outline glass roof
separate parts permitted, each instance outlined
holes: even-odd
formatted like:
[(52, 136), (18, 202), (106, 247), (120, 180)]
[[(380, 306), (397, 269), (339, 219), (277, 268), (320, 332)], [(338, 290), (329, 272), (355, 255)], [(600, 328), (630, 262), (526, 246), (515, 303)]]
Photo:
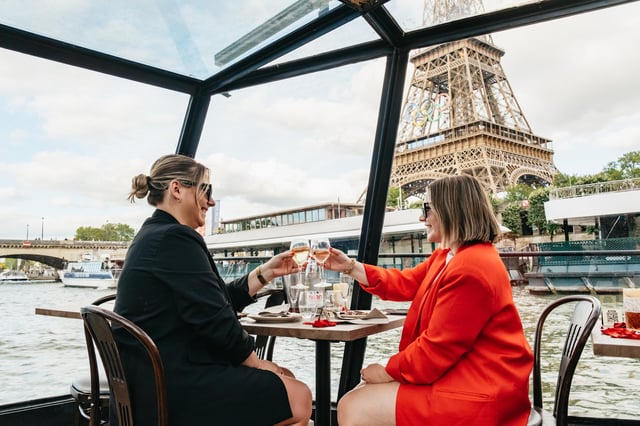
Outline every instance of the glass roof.
[[(0, 23), (9, 26), (78, 46), (201, 80), (213, 75), (252, 53), (339, 7), (350, 7), (357, 10), (368, 10), (380, 4), (389, 11), (395, 22), (405, 32), (440, 23), (515, 5), (517, 0), (484, 0), (465, 1), (463, 7), (455, 6), (456, 2), (413, 0), (378, 1), (374, 0), (279, 0), (238, 2), (234, 0), (139, 0), (132, 2), (125, 0), (69, 0), (50, 2), (38, 0), (6, 0), (0, 3)], [(356, 33), (351, 31), (339, 38), (338, 47), (380, 37), (368, 28)], [(307, 50), (308, 54), (318, 53), (312, 48)], [(359, 20), (361, 28), (366, 26)]]
[(302, 1), (280, 0), (239, 2), (235, 1), (180, 0), (108, 0), (43, 2), (38, 0), (7, 0), (0, 4), (0, 23), (83, 47), (200, 79), (204, 79), (250, 53), (341, 4), (337, 1), (321, 0), (306, 0)]

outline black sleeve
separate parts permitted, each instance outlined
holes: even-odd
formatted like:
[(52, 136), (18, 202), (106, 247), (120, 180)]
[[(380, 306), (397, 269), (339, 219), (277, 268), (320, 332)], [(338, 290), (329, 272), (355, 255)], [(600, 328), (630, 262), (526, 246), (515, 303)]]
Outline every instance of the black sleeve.
[(157, 254), (158, 278), (165, 282), (173, 293), (178, 312), (183, 321), (190, 325), (208, 351), (219, 355), (223, 354), (232, 364), (239, 364), (249, 356), (253, 349), (253, 339), (242, 327), (236, 316), (236, 310), (232, 305), (226, 286), (213, 270), (208, 253), (201, 244), (202, 237), (192, 229), (182, 225), (170, 226), (165, 233)]

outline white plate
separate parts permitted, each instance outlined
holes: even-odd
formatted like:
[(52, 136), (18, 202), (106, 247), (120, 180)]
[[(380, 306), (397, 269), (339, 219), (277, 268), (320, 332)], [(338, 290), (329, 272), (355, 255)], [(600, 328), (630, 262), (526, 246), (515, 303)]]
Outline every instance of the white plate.
[(296, 322), (301, 320), (301, 315), (297, 313), (290, 313), (286, 316), (265, 316), (253, 314), (247, 315), (247, 317), (252, 319), (257, 322), (270, 323)]
[(353, 313), (337, 313), (337, 317), (340, 319), (348, 320), (357, 319), (363, 319), (369, 315), (369, 311), (350, 311)]

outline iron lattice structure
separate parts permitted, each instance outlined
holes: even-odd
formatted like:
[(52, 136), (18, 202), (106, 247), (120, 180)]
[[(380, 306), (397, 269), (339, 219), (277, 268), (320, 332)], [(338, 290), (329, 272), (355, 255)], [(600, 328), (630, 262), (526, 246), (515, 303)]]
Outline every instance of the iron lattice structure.
[[(550, 140), (534, 135), (515, 97), (500, 63), (504, 51), (494, 45), (490, 35), (466, 39), (417, 51), (411, 59), (415, 71), (407, 94), (397, 139), (391, 185), (401, 188), (404, 196), (421, 195), (431, 180), (450, 175), (469, 174), (478, 178), (488, 192), (495, 194), (520, 181), (533, 181), (550, 183), (557, 170), (554, 164)], [(482, 1), (448, 0), (426, 0), (424, 19), (436, 23), (482, 12)]]

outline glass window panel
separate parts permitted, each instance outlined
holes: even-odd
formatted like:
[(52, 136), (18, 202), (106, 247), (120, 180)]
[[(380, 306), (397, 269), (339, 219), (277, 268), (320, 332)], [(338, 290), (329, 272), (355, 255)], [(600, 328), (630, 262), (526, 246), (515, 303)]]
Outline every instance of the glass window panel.
[(132, 206), (127, 200), (133, 176), (141, 173), (148, 174), (152, 161), (162, 155), (174, 152), (188, 100), (187, 96), (4, 50), (0, 50), (0, 61), (2, 65), (0, 89), (0, 141), (0, 194), (7, 201), (0, 204), (0, 220), (3, 224), (3, 238), (24, 239), (30, 226), (29, 237), (60, 240), (73, 238), (77, 228), (83, 226), (100, 227), (106, 223), (124, 223), (137, 230), (152, 210), (145, 200), (138, 200)]
[(198, 78), (204, 78), (233, 63), (262, 46), (277, 39), (317, 17), (320, 12), (332, 9), (341, 4), (335, 0), (312, 0), (306, 1), (282, 0), (272, 0), (260, 2), (212, 1), (201, 0), (161, 1), (94, 0), (86, 2), (45, 2), (37, 0), (5, 0), (0, 3), (0, 23), (84, 47)]
[[(355, 202), (367, 183), (377, 117), (385, 61), (381, 59), (232, 92), (229, 98), (217, 96), (212, 100), (197, 157), (212, 168), (212, 180), (216, 188), (216, 197), (221, 199), (221, 215), (226, 220), (246, 216), (248, 211), (256, 215), (330, 202), (337, 199)], [(294, 217), (290, 214), (289, 223), (293, 223)]]
[(363, 19), (354, 19), (354, 20), (316, 39), (281, 57), (269, 64), (272, 65), (326, 52), (378, 39), (378, 35)]
[(384, 5), (397, 22), (406, 31), (410, 31), (488, 12), (493, 12), (499, 10), (530, 3), (543, 3), (544, 1), (531, 0), (527, 1), (519, 0), (466, 0), (462, 1), (414, 0), (391, 0)]

